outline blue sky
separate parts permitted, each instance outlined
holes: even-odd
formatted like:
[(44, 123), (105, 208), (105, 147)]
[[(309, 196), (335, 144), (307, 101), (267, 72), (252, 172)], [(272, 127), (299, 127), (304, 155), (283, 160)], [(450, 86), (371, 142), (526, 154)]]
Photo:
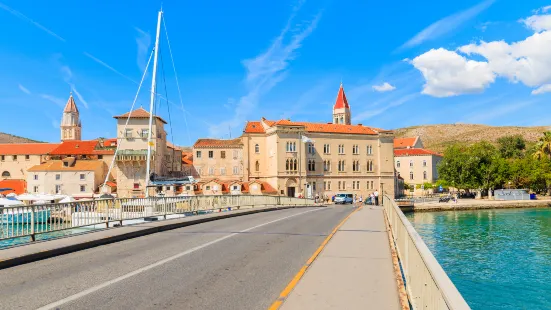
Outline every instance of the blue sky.
[[(352, 111), (353, 122), (388, 129), (415, 125), (462, 122), (495, 125), (551, 125), (551, 1), (486, 0), (440, 1), (432, 0), (375, 2), (354, 0), (266, 1), (241, 0), (229, 1), (187, 1), (163, 0), (165, 20), (182, 95), (180, 102), (166, 38), (162, 30), (158, 77), (158, 92), (164, 94), (164, 77), (169, 103), (161, 100), (157, 107), (160, 115), (172, 121), (173, 140), (178, 145), (190, 145), (199, 137), (234, 138), (241, 133), (246, 120), (289, 118), (293, 120), (320, 122), (331, 122), (331, 109), (342, 80)], [(62, 108), (72, 90), (81, 113), (84, 139), (116, 136), (115, 120), (111, 116), (128, 112), (153, 46), (159, 0), (130, 5), (125, 2), (101, 1), (62, 1), (0, 0), (0, 81), (1, 131), (44, 141), (58, 141)], [(148, 107), (151, 74), (148, 74), (136, 104)]]

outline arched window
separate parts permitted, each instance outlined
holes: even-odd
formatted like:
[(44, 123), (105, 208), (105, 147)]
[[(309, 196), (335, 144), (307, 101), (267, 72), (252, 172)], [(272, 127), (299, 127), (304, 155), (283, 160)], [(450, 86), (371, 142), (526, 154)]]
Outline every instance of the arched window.
[(413, 172), (410, 172), (410, 180), (413, 180), (414, 178)]
[(410, 167), (413, 167), (413, 160), (410, 160)]
[(340, 124), (344, 124), (344, 118), (342, 117), (340, 117)]
[(7, 171), (4, 171), (3, 173), (2, 171), (2, 177), (4, 178), (8, 178), (12, 175)]
[(286, 161), (286, 171), (292, 170), (290, 168), (290, 161), (288, 158)]
[(297, 167), (297, 161), (295, 158), (293, 161), (293, 169), (294, 171), (298, 170)]
[(258, 172), (260, 170), (260, 166), (259, 161), (256, 161), (255, 166), (255, 170)]
[(423, 160), (423, 167), (426, 167), (427, 165), (426, 160)]
[(259, 144), (255, 144), (255, 153), (260, 153)]
[(427, 180), (427, 173), (425, 170), (423, 173), (423, 179), (426, 180)]

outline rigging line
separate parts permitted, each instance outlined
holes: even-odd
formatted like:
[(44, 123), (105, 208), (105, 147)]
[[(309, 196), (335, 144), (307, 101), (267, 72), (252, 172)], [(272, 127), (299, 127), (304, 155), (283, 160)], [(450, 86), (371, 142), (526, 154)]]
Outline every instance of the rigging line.
[(164, 65), (162, 53), (159, 53), (161, 57), (161, 72), (162, 72), (165, 95), (167, 101), (167, 105), (169, 121), (170, 132), (171, 138), (171, 142), (173, 147), (172, 149), (172, 153), (171, 172), (174, 167), (175, 148), (173, 131), (171, 117), (170, 108), (170, 104), (168, 103), (168, 99), (167, 86), (165, 76)]
[[(153, 56), (154, 50), (152, 50), (148, 61), (140, 82), (134, 99), (129, 113), (127, 119), (123, 128), (123, 134), (126, 134), (126, 130), (130, 119), (131, 113), (134, 109), (134, 107), (137, 101), (138, 96), (140, 92), (141, 87), (146, 76), (150, 63)], [(114, 155), (111, 163), (108, 170), (105, 180), (103, 184), (103, 188), (105, 188), (106, 184), (106, 183), (109, 179), (109, 177), (113, 168), (119, 148), (121, 144), (119, 141), (120, 140), (122, 141), (123, 137), (119, 137), (121, 138), (117, 138), (117, 143)]]
[(178, 75), (176, 71), (174, 60), (168, 35), (168, 33), (166, 25), (165, 18), (162, 19), (168, 46), (171, 59), (175, 76), (175, 79), (178, 91), (180, 102), (184, 117), (188, 139), (188, 145), (192, 146), (191, 145), (191, 140), (188, 125), (187, 118), (184, 107), (181, 92), (179, 85), (178, 79)]

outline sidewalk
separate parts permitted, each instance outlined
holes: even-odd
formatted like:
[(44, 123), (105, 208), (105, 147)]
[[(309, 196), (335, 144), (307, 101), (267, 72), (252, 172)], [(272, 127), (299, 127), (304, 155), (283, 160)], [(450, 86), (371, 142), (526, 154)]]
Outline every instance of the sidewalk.
[(364, 208), (354, 213), (336, 233), (310, 267), (280, 308), (284, 310), (325, 309), (345, 309), (349, 310), (358, 309), (401, 309), (398, 290), (384, 218), (382, 207), (364, 206)]

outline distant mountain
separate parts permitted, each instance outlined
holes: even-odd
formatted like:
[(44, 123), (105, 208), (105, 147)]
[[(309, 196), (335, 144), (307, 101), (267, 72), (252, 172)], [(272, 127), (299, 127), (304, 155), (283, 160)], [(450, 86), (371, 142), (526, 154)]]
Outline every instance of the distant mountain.
[(544, 131), (551, 130), (551, 126), (518, 127), (508, 126), (493, 126), (457, 123), (457, 124), (426, 125), (401, 128), (395, 130), (396, 137), (407, 137), (420, 136), (425, 148), (440, 152), (444, 151), (446, 147), (457, 142), (470, 144), (484, 140), (492, 143), (496, 143), (498, 138), (505, 136), (520, 134), (529, 142), (536, 142)]
[(38, 141), (22, 137), (0, 132), (0, 144), (20, 143), (41, 143), (41, 141)]

